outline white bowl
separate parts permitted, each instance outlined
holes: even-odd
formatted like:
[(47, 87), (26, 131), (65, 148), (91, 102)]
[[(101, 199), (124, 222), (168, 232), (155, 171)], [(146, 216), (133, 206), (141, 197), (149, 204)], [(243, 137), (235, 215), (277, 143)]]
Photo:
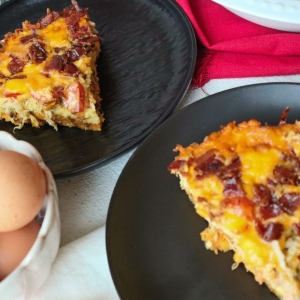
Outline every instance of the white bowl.
[(241, 17), (257, 24), (276, 29), (284, 31), (296, 32), (300, 32), (300, 1), (298, 0), (212, 0), (215, 2), (223, 6), (232, 12)]
[(0, 300), (29, 300), (32, 296), (45, 282), (50, 272), (51, 266), (55, 258), (59, 248), (60, 240), (60, 220), (58, 206), (58, 200), (55, 182), (50, 171), (46, 166), (37, 150), (33, 146), (26, 142), (17, 140), (11, 135), (0, 130), (0, 150), (12, 150), (26, 155), (36, 161), (44, 171), (47, 181), (47, 194), (45, 198), (43, 206), (39, 213), (38, 217), (43, 220), (42, 225), (36, 240), (29, 252), (17, 268), (0, 283)]

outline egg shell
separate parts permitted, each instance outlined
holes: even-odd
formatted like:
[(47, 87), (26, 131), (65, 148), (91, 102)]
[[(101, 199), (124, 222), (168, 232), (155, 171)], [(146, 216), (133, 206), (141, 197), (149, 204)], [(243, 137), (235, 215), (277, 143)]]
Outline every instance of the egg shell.
[(46, 179), (43, 171), (35, 161), (25, 155), (14, 151), (6, 150), (0, 150), (0, 232), (5, 232), (19, 229), (23, 227), (35, 218), (43, 204), (46, 193)]
[(35, 219), (27, 225), (20, 229), (14, 231), (6, 232), (0, 232), (0, 281), (4, 279), (8, 275), (18, 266), (25, 257), (31, 248), (35, 241), (38, 235), (41, 226)]

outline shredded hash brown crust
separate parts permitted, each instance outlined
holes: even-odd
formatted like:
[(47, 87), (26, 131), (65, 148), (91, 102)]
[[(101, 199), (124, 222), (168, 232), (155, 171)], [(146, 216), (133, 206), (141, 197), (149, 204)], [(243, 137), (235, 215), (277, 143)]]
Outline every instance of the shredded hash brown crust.
[(175, 150), (180, 153), (168, 168), (171, 173), (177, 175), (180, 179), (181, 188), (185, 191), (194, 205), (197, 213), (208, 221), (208, 227), (200, 234), (207, 248), (215, 252), (233, 250), (234, 258), (233, 270), (240, 263), (244, 264), (247, 270), (252, 272), (257, 282), (266, 284), (280, 299), (291, 300), (300, 300), (300, 121), (293, 124), (286, 124), (285, 119), (288, 109), (284, 113), (278, 126), (262, 126), (257, 120), (252, 120), (238, 124), (233, 122), (208, 136), (201, 144), (195, 143), (185, 148), (179, 144)]
[(30, 123), (34, 127), (38, 127), (47, 123), (57, 129), (57, 125), (76, 127), (87, 130), (100, 130), (104, 119), (100, 109), (101, 100), (96, 67), (96, 61), (100, 51), (100, 38), (97, 34), (94, 23), (89, 18), (88, 9), (79, 7), (76, 1), (72, 0), (72, 5), (59, 12), (47, 10), (47, 15), (43, 17), (35, 24), (25, 21), (21, 29), (16, 29), (14, 33), (8, 33), (1, 42), (2, 46), (0, 53), (0, 118), (17, 125), (17, 128), (22, 128), (25, 123)]

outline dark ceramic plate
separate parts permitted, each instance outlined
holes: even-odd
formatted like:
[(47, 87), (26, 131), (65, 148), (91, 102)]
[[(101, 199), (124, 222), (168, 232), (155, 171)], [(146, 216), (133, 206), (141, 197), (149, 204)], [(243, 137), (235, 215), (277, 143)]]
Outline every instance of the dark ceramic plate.
[[(102, 106), (106, 119), (102, 132), (87, 132), (77, 129), (60, 127), (57, 133), (53, 128), (46, 126), (37, 130), (27, 126), (21, 130), (15, 130), (14, 136), (18, 139), (26, 140), (36, 147), (55, 176), (65, 176), (74, 174), (98, 165), (119, 154), (137, 143), (150, 133), (160, 122), (164, 120), (176, 105), (183, 97), (189, 85), (194, 67), (196, 54), (196, 45), (193, 31), (186, 17), (175, 3), (171, 0), (78, 0), (79, 4), (89, 8), (91, 19), (95, 21), (99, 32), (102, 38), (102, 50), (98, 63), (101, 90)], [(61, 10), (66, 6), (70, 5), (70, 0), (15, 0), (4, 4), (0, 11), (1, 26), (0, 31), (0, 36), (21, 26), (21, 22), (26, 19), (35, 22), (46, 13), (48, 7), (54, 10)], [(14, 125), (4, 122), (0, 122), (0, 129), (12, 133)]]
[(107, 219), (106, 232), (107, 252), (111, 273), (121, 300), (178, 300), (273, 300), (277, 299), (265, 286), (261, 286), (255, 282), (252, 274), (246, 272), (243, 266), (239, 266), (235, 271), (231, 271), (232, 259), (232, 252), (216, 255), (211, 251), (206, 250), (199, 234), (206, 226), (206, 222), (196, 214), (193, 206), (186, 195), (179, 187), (179, 180), (167, 171), (168, 164), (173, 161), (176, 155), (172, 150), (178, 143), (187, 146), (194, 142), (202, 142), (205, 136), (234, 120), (239, 122), (255, 118), (262, 122), (275, 125), (279, 123), (281, 113), (289, 105), (291, 109), (287, 119), (290, 123), (300, 118), (300, 84), (262, 84), (233, 89), (207, 97), (179, 111), (151, 133), (141, 144), (128, 162), (120, 176), (113, 193)]

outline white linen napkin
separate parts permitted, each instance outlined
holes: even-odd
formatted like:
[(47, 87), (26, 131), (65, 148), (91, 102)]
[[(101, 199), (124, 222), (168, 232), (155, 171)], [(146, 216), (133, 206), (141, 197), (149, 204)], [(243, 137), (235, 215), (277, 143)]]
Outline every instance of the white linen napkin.
[(44, 285), (32, 299), (33, 300), (119, 300), (118, 296), (111, 278), (107, 260), (105, 244), (105, 225), (81, 238), (74, 241), (60, 248), (49, 277), (47, 281)]

